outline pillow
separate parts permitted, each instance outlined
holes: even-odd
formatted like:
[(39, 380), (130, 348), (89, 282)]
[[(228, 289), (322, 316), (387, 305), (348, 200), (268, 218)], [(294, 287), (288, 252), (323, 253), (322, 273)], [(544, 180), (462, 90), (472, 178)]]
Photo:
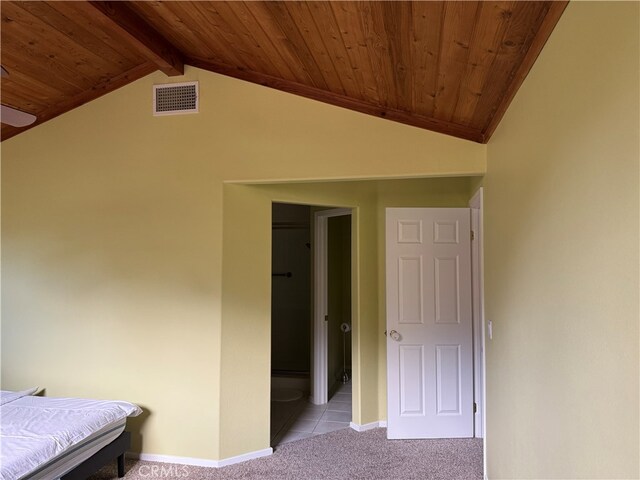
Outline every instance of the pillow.
[(0, 406), (5, 404), (26, 396), (34, 394), (38, 391), (38, 387), (34, 387), (29, 389), (17, 392), (13, 391), (1, 390), (0, 393)]

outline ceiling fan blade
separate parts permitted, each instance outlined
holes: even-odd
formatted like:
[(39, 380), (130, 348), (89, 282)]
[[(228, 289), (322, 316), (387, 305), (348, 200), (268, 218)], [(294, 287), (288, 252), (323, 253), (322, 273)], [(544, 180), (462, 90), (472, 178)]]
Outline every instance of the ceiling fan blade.
[[(0, 105), (0, 123), (10, 125), (16, 127), (24, 127), (30, 125), (36, 121), (36, 116), (16, 109), (5, 105)], [(0, 77), (8, 77), (9, 73), (4, 67), (0, 66)]]
[(22, 127), (30, 125), (36, 121), (36, 116), (13, 108), (5, 105), (0, 105), (0, 122), (4, 124), (10, 125), (16, 127)]

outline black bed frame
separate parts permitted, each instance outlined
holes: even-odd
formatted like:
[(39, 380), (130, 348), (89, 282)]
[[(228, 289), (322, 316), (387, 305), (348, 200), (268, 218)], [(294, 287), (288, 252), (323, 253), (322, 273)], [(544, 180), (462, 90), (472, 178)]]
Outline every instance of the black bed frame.
[(99, 470), (109, 462), (117, 458), (117, 469), (118, 477), (121, 478), (125, 475), (125, 452), (130, 448), (131, 440), (131, 436), (130, 432), (125, 431), (113, 441), (107, 445), (66, 474), (61, 477), (61, 480), (84, 480)]

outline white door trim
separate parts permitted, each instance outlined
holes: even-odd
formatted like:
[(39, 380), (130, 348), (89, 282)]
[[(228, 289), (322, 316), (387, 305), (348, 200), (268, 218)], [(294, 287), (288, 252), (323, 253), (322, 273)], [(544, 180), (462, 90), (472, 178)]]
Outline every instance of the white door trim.
[(312, 388), (311, 401), (315, 404), (326, 404), (328, 400), (328, 361), (327, 357), (328, 347), (328, 330), (326, 318), (328, 311), (328, 286), (327, 282), (328, 264), (328, 218), (333, 217), (351, 215), (353, 210), (347, 208), (319, 211), (314, 214), (315, 235), (314, 240), (314, 312), (312, 360)]
[(478, 408), (477, 414), (475, 418), (475, 436), (483, 438), (483, 471), (487, 472), (486, 443), (486, 390), (485, 335), (484, 290), (483, 220), (483, 205), (484, 201), (483, 187), (480, 187), (469, 201), (472, 214), (472, 228), (476, 235), (472, 243), (472, 264), (473, 294), (474, 304), (473, 308), (474, 322), (474, 358), (475, 362), (474, 371), (474, 392)]
[(483, 290), (482, 267), (482, 188), (480, 188), (468, 203), (471, 209), (471, 225), (473, 236), (471, 244), (472, 276), (472, 293), (473, 305), (472, 312), (473, 316), (474, 346), (474, 400), (477, 406), (477, 410), (474, 416), (474, 436), (481, 439), (484, 435), (484, 414), (483, 410), (484, 402), (483, 396), (484, 386), (483, 360), (484, 354), (483, 321)]

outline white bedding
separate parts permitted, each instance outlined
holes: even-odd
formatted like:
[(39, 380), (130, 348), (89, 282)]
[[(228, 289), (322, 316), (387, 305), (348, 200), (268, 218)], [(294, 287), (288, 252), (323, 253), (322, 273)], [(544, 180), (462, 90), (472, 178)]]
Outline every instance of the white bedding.
[(96, 432), (103, 430), (108, 426), (122, 424), (125, 417), (140, 415), (141, 409), (137, 406), (128, 402), (116, 401), (106, 401), (66, 398), (53, 398), (29, 396), (22, 396), (0, 405), (0, 480), (15, 480), (27, 477), (33, 472), (70, 449), (72, 449)]

